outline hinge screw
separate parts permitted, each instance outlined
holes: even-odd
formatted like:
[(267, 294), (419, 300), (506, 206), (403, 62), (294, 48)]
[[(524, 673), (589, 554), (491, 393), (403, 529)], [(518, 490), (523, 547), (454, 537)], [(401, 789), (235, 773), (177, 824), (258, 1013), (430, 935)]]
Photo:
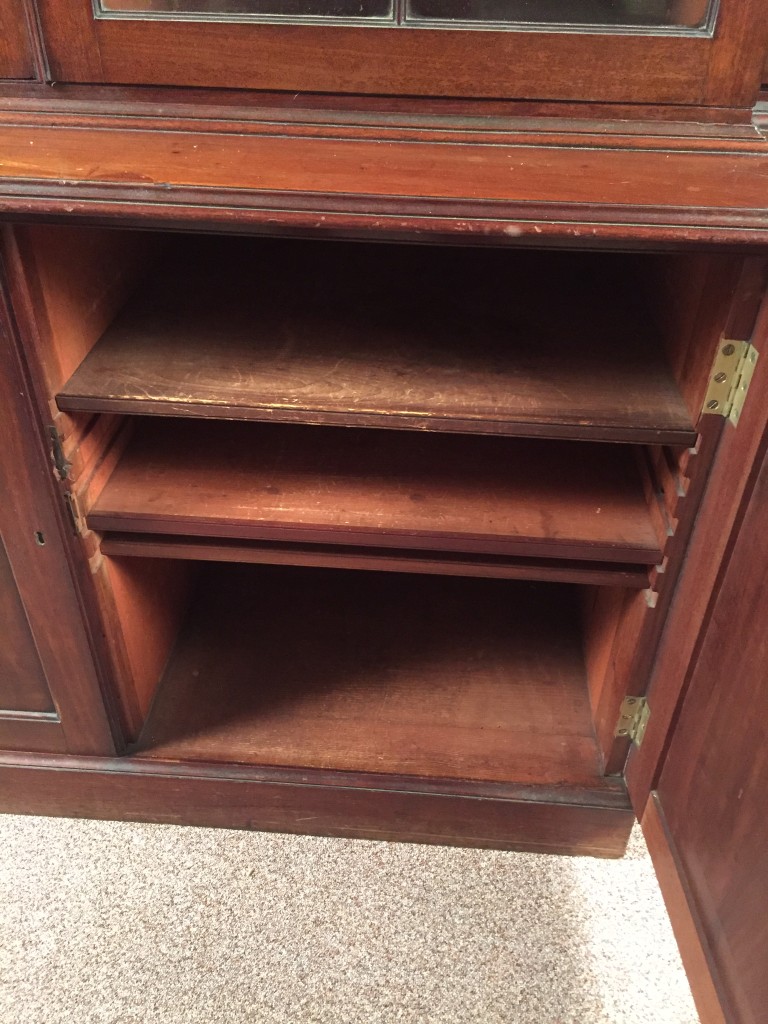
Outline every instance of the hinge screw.
[(719, 403), (716, 399), (711, 399), (707, 404), (707, 408), (711, 410), (715, 410), (719, 407)]
[(726, 344), (722, 350), (722, 354), (726, 356), (730, 356), (734, 354), (735, 350), (735, 346), (732, 344)]
[(723, 372), (719, 372), (714, 378), (715, 382), (723, 384), (727, 379), (727, 374)]

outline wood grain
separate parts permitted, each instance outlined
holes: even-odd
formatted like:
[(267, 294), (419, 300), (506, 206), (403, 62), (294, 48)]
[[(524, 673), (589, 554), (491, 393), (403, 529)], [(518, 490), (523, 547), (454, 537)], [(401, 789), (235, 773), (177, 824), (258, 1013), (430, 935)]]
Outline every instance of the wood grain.
[(194, 764), (170, 764), (138, 758), (34, 758), (4, 754), (0, 756), (0, 809), (8, 812), (170, 823), (348, 837), (615, 857), (623, 855), (634, 819), (620, 780), (602, 780), (587, 793), (555, 787), (525, 787), (327, 772)]
[(721, 0), (715, 36), (589, 32), (412, 30), (184, 22), (94, 19), (89, 0), (38, 0), (56, 80), (283, 90), (294, 92), (359, 93), (417, 96), (473, 96), (642, 103), (716, 104), (722, 106), (751, 106), (757, 94), (766, 41), (759, 0)]
[(701, 1024), (729, 1024), (725, 1017), (715, 981), (717, 969), (711, 958), (703, 926), (685, 876), (681, 870), (679, 856), (656, 795), (652, 794), (642, 818), (643, 832), (672, 925), (695, 1002)]
[(648, 587), (649, 571), (642, 567), (618, 563), (549, 559), (506, 558), (502, 556), (378, 548), (254, 541), (122, 533), (107, 533), (100, 542), (101, 553), (111, 558), (168, 559), (274, 565), (292, 565), (323, 568), (351, 569), (505, 579), (535, 580), (563, 583), (591, 584), (595, 586), (640, 589)]
[(623, 446), (367, 430), (151, 419), (143, 421), (86, 519), (91, 529), (317, 543), (337, 543), (524, 556), (656, 564), (661, 555), (631, 451)]
[(229, 239), (225, 242), (186, 240), (158, 265), (152, 280), (121, 313), (57, 397), (61, 409), (260, 419), (640, 441), (692, 444), (696, 434), (661, 349), (659, 336), (636, 296), (636, 280), (644, 265), (629, 258), (402, 247)]
[(2, 536), (0, 536), (0, 620), (3, 640), (0, 649), (0, 716), (4, 711), (53, 712), (53, 703), (26, 614), (22, 603)]
[(765, 813), (765, 793), (768, 786), (768, 708), (765, 667), (768, 662), (768, 608), (763, 567), (768, 563), (768, 539), (764, 527), (768, 510), (768, 433), (762, 443), (754, 489), (745, 504), (736, 542), (724, 568), (693, 669), (693, 673), (657, 787), (658, 803), (677, 851), (681, 871), (701, 918), (711, 958), (718, 967), (726, 1019), (745, 1024), (760, 1024), (768, 1001), (768, 977), (765, 970), (765, 952), (768, 947), (768, 921), (764, 912), (768, 893), (768, 818)]
[(572, 589), (491, 581), (230, 565), (208, 568), (137, 748), (146, 756), (162, 759), (286, 765), (446, 778), (583, 786), (600, 774), (589, 709), (576, 596)]
[[(94, 660), (89, 624), (85, 620), (78, 590), (68, 557), (67, 542), (72, 540), (63, 531), (63, 512), (39, 422), (34, 415), (27, 382), (21, 364), (15, 325), (8, 307), (4, 281), (0, 281), (0, 418), (4, 443), (0, 447), (0, 528), (20, 600), (57, 717), (55, 721), (18, 715), (1, 723), (0, 742), (15, 749), (38, 749), (50, 739), (50, 750), (105, 755), (114, 753), (115, 747), (99, 669)], [(35, 693), (34, 675), (26, 678), (32, 705), (40, 708), (41, 692)], [(13, 626), (13, 620), (1, 623), (4, 631)]]
[[(718, 417), (703, 416), (701, 422), (702, 440), (699, 447), (709, 452), (705, 482), (695, 465), (704, 453), (692, 457), (695, 490), (701, 490), (700, 502), (690, 491), (685, 500), (688, 516), (692, 499), (697, 510), (690, 537), (685, 546), (684, 571), (662, 620), (664, 630), (653, 664), (643, 673), (649, 681), (648, 696), (654, 710), (642, 747), (631, 750), (626, 766), (628, 785), (637, 813), (641, 816), (657, 777), (680, 701), (689, 683), (696, 650), (705, 625), (713, 593), (717, 590), (721, 566), (733, 543), (733, 530), (758, 457), (762, 439), (768, 426), (768, 360), (759, 358), (747, 398), (737, 429), (728, 424), (720, 431)], [(738, 340), (751, 339), (761, 353), (765, 354), (768, 337), (768, 303), (751, 304), (749, 316), (737, 300), (738, 319), (729, 325), (728, 336)]]
[(31, 49), (24, 0), (0, 0), (0, 79), (29, 79), (34, 77), (34, 61)]
[(151, 108), (134, 117), (132, 104), (79, 101), (76, 111), (49, 103), (31, 109), (6, 108), (0, 117), (0, 203), (8, 214), (128, 221), (143, 227), (165, 224), (247, 231), (360, 235), (375, 230), (379, 238), (449, 238), (460, 241), (541, 244), (555, 240), (590, 248), (598, 244), (651, 246), (693, 243), (766, 243), (768, 226), (764, 197), (768, 183), (768, 140), (752, 126), (547, 119), (516, 119), (339, 111), (335, 109), (235, 108), (222, 116)]

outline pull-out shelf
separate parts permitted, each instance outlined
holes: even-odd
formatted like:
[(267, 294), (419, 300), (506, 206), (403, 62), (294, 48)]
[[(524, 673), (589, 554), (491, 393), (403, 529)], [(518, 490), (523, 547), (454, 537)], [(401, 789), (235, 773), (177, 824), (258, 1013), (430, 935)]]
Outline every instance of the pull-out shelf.
[(278, 425), (153, 419), (139, 421), (126, 450), (87, 517), (93, 530), (319, 545), (332, 544), (491, 556), (617, 563), (618, 573), (628, 565), (650, 566), (662, 556), (633, 450), (626, 446), (540, 440)]

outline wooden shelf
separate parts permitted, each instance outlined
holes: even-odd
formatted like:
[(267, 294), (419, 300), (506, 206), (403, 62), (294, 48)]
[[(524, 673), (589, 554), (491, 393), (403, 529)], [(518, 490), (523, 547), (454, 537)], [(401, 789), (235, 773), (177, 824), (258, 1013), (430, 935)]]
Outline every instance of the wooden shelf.
[(264, 565), (279, 565), (461, 576), (517, 580), (529, 580), (619, 587), (627, 589), (646, 589), (649, 585), (649, 573), (646, 567), (627, 564), (555, 559), (506, 558), (502, 556), (334, 545), (317, 545), (139, 534), (107, 533), (100, 543), (101, 554), (114, 558), (171, 559), (187, 561), (230, 562)]
[(588, 560), (648, 565), (660, 562), (661, 554), (632, 450), (625, 446), (546, 441), (262, 424), (143, 420), (87, 518), (93, 530), (214, 537), (315, 544), (337, 544), (526, 557)]
[(57, 396), (61, 410), (265, 420), (690, 445), (697, 436), (660, 345), (636, 272), (637, 258), (616, 255), (562, 254), (297, 241), (188, 239), (170, 250)]
[(184, 762), (199, 761), (316, 768), (440, 778), (562, 786), (600, 786), (601, 774), (588, 701), (577, 588), (488, 580), (436, 579), (425, 576), (230, 565), (207, 567), (136, 751), (140, 756)]

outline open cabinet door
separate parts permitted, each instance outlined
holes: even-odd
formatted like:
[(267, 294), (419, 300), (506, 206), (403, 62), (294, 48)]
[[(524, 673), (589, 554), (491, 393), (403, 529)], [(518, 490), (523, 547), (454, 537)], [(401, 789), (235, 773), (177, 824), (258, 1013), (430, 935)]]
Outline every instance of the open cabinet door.
[(47, 459), (14, 341), (14, 324), (0, 284), (0, 526), (0, 750), (55, 753), (113, 754), (113, 738), (68, 561), (51, 466)]
[(694, 659), (690, 681), (660, 774), (643, 817), (643, 824), (703, 1023), (759, 1024), (768, 1012), (768, 528), (768, 457), (765, 438), (739, 517)]

